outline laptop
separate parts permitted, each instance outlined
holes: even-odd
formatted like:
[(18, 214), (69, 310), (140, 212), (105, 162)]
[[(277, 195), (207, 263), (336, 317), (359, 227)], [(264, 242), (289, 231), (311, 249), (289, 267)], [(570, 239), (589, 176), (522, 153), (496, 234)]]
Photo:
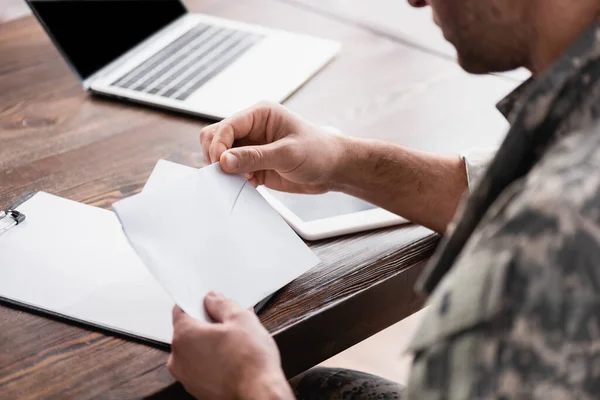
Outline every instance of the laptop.
[(188, 113), (213, 119), (222, 119), (261, 100), (282, 102), (330, 61), (339, 52), (340, 46), (337, 42), (190, 12), (180, 0), (27, 0), (29, 6), (66, 61), (80, 80), (85, 90), (126, 100)]

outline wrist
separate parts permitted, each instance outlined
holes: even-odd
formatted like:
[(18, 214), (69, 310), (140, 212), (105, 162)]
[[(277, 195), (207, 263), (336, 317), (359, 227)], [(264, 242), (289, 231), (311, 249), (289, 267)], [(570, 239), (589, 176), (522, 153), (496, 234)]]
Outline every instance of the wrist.
[(272, 400), (293, 399), (294, 397), (292, 390), (281, 370), (276, 373), (271, 373), (258, 376), (243, 380), (240, 384), (238, 392), (238, 399), (243, 400)]
[(342, 136), (337, 136), (337, 154), (331, 176), (331, 191), (346, 192), (350, 186), (351, 188), (356, 180), (360, 178), (357, 176), (361, 171), (361, 167), (368, 157), (367, 142), (366, 140)]

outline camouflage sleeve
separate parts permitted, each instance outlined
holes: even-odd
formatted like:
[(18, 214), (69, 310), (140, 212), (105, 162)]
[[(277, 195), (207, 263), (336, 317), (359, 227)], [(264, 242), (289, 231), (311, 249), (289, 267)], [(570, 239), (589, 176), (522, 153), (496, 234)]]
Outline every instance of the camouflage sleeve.
[(415, 358), (407, 393), (409, 399), (592, 399), (600, 394), (600, 231), (600, 197), (597, 193), (586, 200), (592, 215), (576, 205), (545, 194), (538, 188), (524, 191), (520, 183), (508, 188), (490, 210), (452, 268), (431, 295), (425, 317), (410, 346)]
[(497, 148), (484, 148), (480, 149), (470, 149), (462, 152), (460, 156), (465, 164), (469, 189), (472, 190), (477, 182), (481, 177), (494, 156), (496, 152)]

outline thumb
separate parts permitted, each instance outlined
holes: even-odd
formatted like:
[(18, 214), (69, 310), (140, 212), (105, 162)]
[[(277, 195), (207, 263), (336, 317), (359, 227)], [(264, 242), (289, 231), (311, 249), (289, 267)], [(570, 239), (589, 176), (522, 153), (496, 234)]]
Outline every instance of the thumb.
[(265, 170), (286, 169), (289, 163), (290, 165), (294, 161), (290, 158), (285, 146), (277, 142), (259, 146), (248, 146), (231, 149), (224, 152), (221, 156), (220, 163), (224, 171), (230, 173), (247, 173)]
[(204, 303), (207, 313), (215, 322), (222, 323), (227, 321), (240, 312), (244, 312), (244, 309), (234, 301), (226, 298), (222, 295), (211, 291), (205, 298)]
[(191, 325), (195, 325), (199, 324), (199, 321), (190, 316), (182, 310), (179, 306), (175, 305), (172, 311), (172, 322), (174, 330), (176, 331), (183, 328), (185, 326)]
[(187, 321), (191, 318), (177, 305), (176, 304), (172, 310), (172, 315), (173, 325), (174, 327)]

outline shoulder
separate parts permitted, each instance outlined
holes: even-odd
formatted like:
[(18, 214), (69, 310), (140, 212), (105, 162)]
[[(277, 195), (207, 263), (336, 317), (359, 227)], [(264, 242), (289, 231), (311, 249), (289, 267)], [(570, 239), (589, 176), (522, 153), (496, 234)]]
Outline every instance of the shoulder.
[[(410, 347), (417, 352), (445, 338), (520, 309), (526, 304), (532, 307), (543, 306), (544, 310), (560, 311), (561, 302), (570, 300), (565, 295), (576, 289), (575, 297), (584, 296), (600, 303), (600, 293), (594, 289), (600, 286), (600, 275), (597, 266), (600, 254), (600, 195), (590, 196), (586, 202), (578, 201), (578, 193), (566, 193), (573, 187), (573, 192), (598, 193), (600, 189), (595, 178), (600, 177), (600, 173), (589, 169), (586, 161), (578, 161), (564, 164), (564, 168), (559, 166), (558, 159), (550, 159), (546, 164), (540, 162), (528, 176), (514, 182), (498, 197), (467, 242), (450, 271), (445, 275), (428, 300), (431, 309)], [(582, 177), (585, 171), (594, 176), (589, 187), (572, 173), (574, 168), (578, 171), (575, 175)], [(581, 160), (586, 160), (589, 156), (580, 156)], [(559, 297), (549, 299), (546, 294)], [(598, 218), (591, 218), (595, 211)]]
[(594, 122), (583, 128), (565, 132), (550, 146), (523, 181), (518, 203), (522, 207), (539, 208), (540, 203), (553, 204), (553, 208), (562, 209), (567, 208), (583, 217), (594, 219), (596, 223), (600, 223), (600, 123)]

